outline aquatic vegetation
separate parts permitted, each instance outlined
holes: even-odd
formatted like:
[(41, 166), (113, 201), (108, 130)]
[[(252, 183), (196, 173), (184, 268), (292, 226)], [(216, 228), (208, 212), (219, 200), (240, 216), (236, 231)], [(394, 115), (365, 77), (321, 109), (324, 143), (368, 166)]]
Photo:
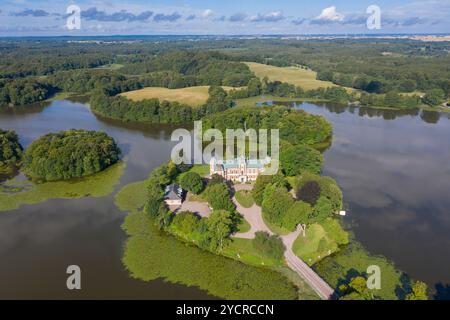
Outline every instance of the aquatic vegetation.
[(21, 181), (9, 180), (2, 184), (0, 190), (0, 211), (7, 211), (17, 209), (22, 205), (26, 204), (30, 205), (44, 202), (50, 199), (55, 199), (59, 198), (70, 199), (86, 197), (103, 197), (113, 192), (114, 188), (118, 183), (125, 167), (125, 163), (120, 162), (95, 175), (67, 181), (47, 182), (37, 184), (30, 181)]
[(150, 217), (142, 213), (133, 213), (126, 217), (123, 227), (129, 236), (124, 250), (123, 262), (133, 278), (149, 281), (161, 278), (173, 283), (180, 283), (190, 286), (197, 286), (213, 295), (228, 299), (256, 299), (261, 300), (275, 299), (280, 300), (297, 298), (297, 289), (286, 277), (279, 273), (268, 269), (249, 266), (240, 262), (210, 253), (158, 231)]

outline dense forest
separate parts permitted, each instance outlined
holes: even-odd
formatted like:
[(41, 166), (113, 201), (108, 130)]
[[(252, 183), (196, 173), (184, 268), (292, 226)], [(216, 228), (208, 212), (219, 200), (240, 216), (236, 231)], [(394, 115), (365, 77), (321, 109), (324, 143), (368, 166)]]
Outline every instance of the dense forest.
[(21, 161), (23, 154), (23, 149), (19, 142), (17, 134), (13, 131), (7, 131), (0, 129), (0, 170), (6, 169), (6, 167), (13, 166), (17, 165), (19, 161)]
[(291, 145), (298, 145), (300, 144), (313, 146), (319, 144), (329, 142), (332, 136), (332, 126), (324, 117), (309, 114), (304, 111), (285, 107), (277, 106), (275, 107), (257, 107), (235, 108), (226, 111), (219, 114), (213, 114), (208, 116), (203, 119), (203, 129), (215, 128), (220, 130), (224, 133), (227, 128), (241, 129), (252, 128), (256, 130), (263, 129), (280, 129), (280, 140), (286, 144)]
[(225, 111), (233, 106), (232, 101), (227, 97), (227, 93), (220, 87), (211, 86), (209, 90), (209, 98), (204, 105), (197, 107), (193, 107), (176, 102), (161, 101), (158, 99), (147, 99), (137, 102), (133, 101), (121, 96), (110, 96), (107, 90), (100, 90), (93, 93), (90, 102), (92, 111), (103, 116), (124, 121), (159, 123), (183, 123), (200, 119), (204, 116), (210, 114)]
[[(148, 41), (93, 43), (89, 42), (81, 43), (62, 40), (20, 41), (5, 41), (0, 44), (0, 107), (24, 105), (47, 99), (58, 91), (78, 93), (89, 93), (103, 89), (110, 97), (121, 92), (147, 87), (179, 88), (202, 85), (241, 87), (248, 85), (249, 91), (230, 93), (230, 98), (242, 98), (264, 93), (285, 97), (324, 99), (342, 103), (355, 102), (367, 106), (398, 107), (415, 107), (425, 104), (431, 106), (441, 105), (450, 96), (450, 45), (446, 43), (432, 43), (408, 40), (365, 39), (361, 40), (288, 40), (276, 39), (254, 40), (229, 40), (175, 41), (152, 42)], [(286, 83), (276, 82), (269, 83), (261, 78), (259, 88), (254, 75), (242, 61), (251, 61), (278, 66), (298, 65), (317, 71), (317, 79), (330, 81), (342, 86), (351, 87), (366, 93), (357, 95), (335, 89), (331, 90), (321, 89), (307, 91)]]
[(450, 58), (448, 51), (450, 47), (450, 43), (429, 43), (420, 41), (402, 40), (387, 40), (377, 39), (349, 40), (340, 39), (336, 40), (309, 40), (305, 41), (285, 40), (274, 40), (266, 41), (260, 40), (250, 41), (236, 46), (236, 50), (229, 49), (226, 53), (241, 61), (253, 61), (278, 66), (302, 65), (318, 72), (318, 79), (331, 81), (339, 85), (363, 90), (369, 93), (385, 93), (390, 91), (407, 92), (442, 89), (448, 97), (450, 90)]
[(87, 176), (101, 171), (115, 163), (119, 160), (120, 150), (113, 139), (106, 134), (101, 132), (81, 130), (67, 130), (62, 132), (48, 134), (32, 142), (25, 152), (24, 161), (25, 173), (34, 179), (48, 181), (66, 180), (74, 178)]

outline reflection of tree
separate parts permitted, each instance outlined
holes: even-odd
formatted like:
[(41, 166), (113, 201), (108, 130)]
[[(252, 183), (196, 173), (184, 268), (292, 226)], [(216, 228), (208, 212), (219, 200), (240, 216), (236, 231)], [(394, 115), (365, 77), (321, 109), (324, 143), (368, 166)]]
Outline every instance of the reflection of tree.
[(385, 120), (393, 120), (397, 118), (397, 117), (410, 116), (415, 116), (419, 115), (420, 110), (416, 108), (400, 109), (380, 109), (368, 107), (359, 107), (359, 111), (358, 112), (359, 116), (364, 117), (362, 116), (367, 116), (371, 118), (376, 117), (381, 117)]
[(423, 121), (427, 123), (436, 124), (440, 119), (440, 112), (430, 111), (423, 110), (420, 116)]
[(438, 283), (435, 286), (435, 293), (433, 297), (436, 300), (450, 300), (450, 284)]

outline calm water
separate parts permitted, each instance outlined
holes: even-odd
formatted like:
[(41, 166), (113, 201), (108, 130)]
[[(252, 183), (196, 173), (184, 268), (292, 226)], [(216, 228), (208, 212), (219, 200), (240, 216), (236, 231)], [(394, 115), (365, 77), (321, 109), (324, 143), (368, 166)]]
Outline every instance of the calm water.
[[(359, 240), (372, 252), (382, 254), (394, 261), (399, 268), (416, 278), (425, 280), (432, 286), (450, 284), (450, 196), (450, 123), (447, 115), (415, 112), (399, 113), (306, 104), (298, 106), (312, 113), (323, 115), (334, 124), (335, 137), (332, 147), (326, 152), (325, 174), (334, 176), (342, 187), (350, 214), (346, 219)], [(120, 228), (124, 215), (113, 204), (114, 194), (100, 199), (52, 200), (36, 205), (24, 206), (17, 210), (0, 213), (0, 298), (99, 298), (186, 299), (209, 298), (207, 294), (195, 288), (155, 281), (148, 283), (130, 279), (120, 262), (126, 237)], [(102, 130), (115, 138), (127, 158), (127, 166), (117, 190), (127, 183), (144, 179), (151, 169), (168, 159), (172, 145), (169, 139), (172, 127), (137, 125), (125, 125), (98, 118), (91, 114), (88, 107), (80, 102), (60, 101), (43, 108), (38, 107), (29, 112), (0, 114), (0, 128), (17, 130), (24, 146), (45, 133), (71, 128)], [(83, 271), (83, 290), (77, 293), (69, 292), (65, 287), (65, 268), (71, 264), (80, 265)], [(446, 295), (443, 289), (439, 297)]]
[[(205, 293), (195, 288), (165, 283), (159, 280), (148, 283), (130, 279), (121, 262), (126, 235), (120, 228), (125, 215), (114, 206), (114, 194), (103, 198), (88, 198), (69, 200), (52, 200), (36, 205), (28, 205), (10, 212), (0, 212), (0, 299), (13, 298), (94, 298), (173, 299), (205, 299), (210, 297)], [(116, 192), (124, 185), (134, 181), (143, 180), (153, 168), (167, 161), (172, 146), (170, 135), (173, 129), (169, 127), (138, 125), (121, 125), (115, 122), (101, 120), (95, 117), (84, 104), (67, 101), (58, 101), (45, 108), (36, 107), (32, 112), (20, 112), (12, 114), (0, 114), (0, 128), (16, 130), (24, 147), (43, 134), (71, 128), (79, 128), (105, 131), (116, 139), (127, 160), (127, 165)], [(82, 290), (78, 292), (68, 291), (65, 286), (67, 276), (65, 270), (71, 264), (80, 265), (82, 272)]]

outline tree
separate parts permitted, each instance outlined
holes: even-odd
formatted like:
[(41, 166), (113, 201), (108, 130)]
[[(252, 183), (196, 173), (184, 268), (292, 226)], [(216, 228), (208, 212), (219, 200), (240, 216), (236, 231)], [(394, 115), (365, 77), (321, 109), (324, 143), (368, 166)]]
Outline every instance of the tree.
[(353, 278), (348, 285), (342, 285), (339, 289), (344, 295), (340, 298), (343, 300), (372, 300), (376, 298), (371, 291), (367, 286), (367, 282), (365, 278), (361, 276), (356, 276), (358, 277)]
[(428, 105), (432, 106), (436, 106), (442, 104), (445, 98), (445, 94), (443, 90), (441, 89), (434, 89), (427, 91), (423, 99), (423, 102)]
[(286, 248), (285, 247), (280, 237), (276, 235), (270, 235), (266, 232), (259, 231), (255, 233), (255, 237), (252, 241), (253, 247), (263, 255), (278, 260), (282, 259)]
[(308, 203), (301, 201), (295, 201), (293, 205), (289, 209), (286, 213), (283, 219), (283, 227), (291, 231), (294, 231), (296, 227), (300, 224), (309, 224), (309, 218), (312, 213), (313, 209)]
[(91, 175), (103, 170), (119, 161), (120, 151), (113, 138), (109, 137), (106, 133), (93, 131), (79, 130), (68, 130), (60, 132), (48, 134), (32, 142), (26, 151), (24, 158), (25, 173), (33, 178), (49, 181), (64, 180)]
[(383, 93), (384, 87), (383, 83), (375, 80), (376, 81), (371, 81), (369, 82), (364, 90), (370, 93), (379, 93), (377, 94)]
[(296, 196), (297, 200), (301, 200), (311, 205), (311, 206), (315, 206), (317, 201), (319, 198), (321, 193), (321, 189), (319, 184), (317, 181), (311, 180), (313, 181), (308, 181), (298, 188), (296, 192)]
[(268, 185), (264, 193), (264, 199), (262, 203), (262, 208), (264, 215), (268, 220), (268, 221), (282, 227), (284, 217), (287, 212), (292, 205), (294, 201), (290, 193), (284, 187), (276, 185)]
[(318, 200), (316, 204), (313, 209), (312, 215), (310, 217), (310, 221), (312, 222), (319, 223), (323, 221), (332, 215), (333, 210), (331, 202), (328, 198), (321, 196)]
[(181, 232), (186, 235), (190, 235), (195, 231), (198, 229), (198, 225), (200, 220), (200, 218), (193, 213), (188, 211), (184, 211), (184, 212), (177, 213), (173, 219), (172, 224), (174, 226)]
[(407, 295), (405, 299), (408, 300), (428, 300), (428, 296), (427, 292), (428, 288), (426, 284), (425, 283), (420, 281), (416, 281), (412, 286), (412, 291), (408, 294)]
[(182, 174), (180, 181), (181, 187), (195, 194), (199, 194), (204, 190), (204, 186), (203, 181), (201, 177), (198, 173), (194, 172), (189, 172)]
[(262, 90), (262, 85), (260, 80), (258, 79), (260, 78), (254, 78), (249, 81), (247, 87), (248, 96), (250, 97), (254, 96), (258, 96), (261, 94)]
[(221, 251), (224, 247), (226, 241), (234, 229), (234, 223), (233, 214), (227, 211), (223, 210), (214, 210), (206, 221), (207, 231), (207, 237), (209, 240), (210, 248), (214, 251)]
[(210, 178), (208, 182), (208, 186), (215, 184), (220, 184), (225, 183), (225, 180), (221, 175), (217, 174), (213, 174)]
[(390, 107), (396, 107), (401, 106), (402, 100), (402, 96), (395, 91), (391, 91), (385, 94), (384, 102), (385, 106)]
[(293, 176), (301, 174), (305, 171), (310, 172), (316, 174), (320, 173), (323, 163), (323, 158), (322, 154), (318, 151), (310, 147), (302, 145), (297, 145), (286, 148), (280, 152), (280, 158), (281, 166), (287, 176)]
[(234, 212), (235, 208), (234, 204), (231, 200), (231, 196), (228, 187), (225, 183), (216, 183), (218, 184), (209, 185), (205, 191), (209, 205), (215, 210), (226, 210), (230, 212)]
[(252, 196), (255, 202), (258, 206), (261, 206), (263, 201), (265, 189), (267, 185), (272, 184), (277, 184), (277, 185), (285, 187), (286, 185), (286, 181), (283, 175), (281, 174), (278, 174), (274, 175), (259, 175), (256, 180), (255, 185), (252, 191)]
[(5, 131), (0, 128), (0, 170), (3, 167), (16, 165), (22, 159), (23, 153), (23, 149), (19, 142), (18, 136), (15, 131)]

